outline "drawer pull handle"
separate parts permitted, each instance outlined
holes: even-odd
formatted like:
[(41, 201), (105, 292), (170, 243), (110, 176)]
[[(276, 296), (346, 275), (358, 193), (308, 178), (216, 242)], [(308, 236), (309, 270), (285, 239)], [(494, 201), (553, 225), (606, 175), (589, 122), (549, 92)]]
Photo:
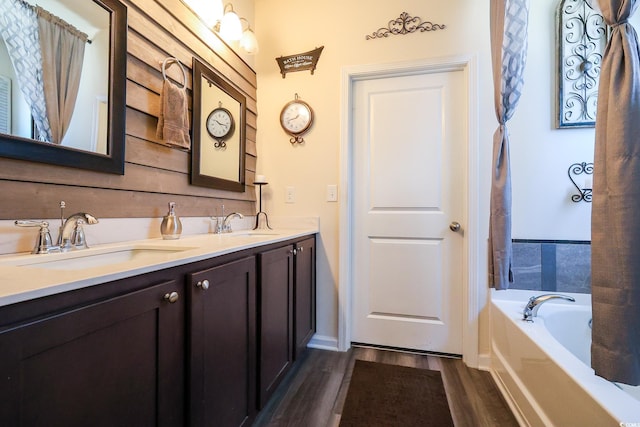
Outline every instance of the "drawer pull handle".
[(164, 295), (164, 300), (168, 301), (170, 303), (174, 303), (179, 299), (179, 295), (178, 293), (174, 291), (175, 292), (168, 293)]
[(196, 285), (197, 287), (202, 289), (205, 290), (209, 289), (210, 282), (206, 279), (202, 281), (198, 281)]

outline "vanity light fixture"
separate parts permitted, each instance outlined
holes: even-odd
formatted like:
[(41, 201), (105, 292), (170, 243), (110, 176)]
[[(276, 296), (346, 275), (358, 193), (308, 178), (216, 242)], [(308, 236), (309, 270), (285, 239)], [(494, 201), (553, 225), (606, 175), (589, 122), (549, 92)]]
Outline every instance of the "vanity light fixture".
[[(258, 42), (254, 32), (251, 28), (248, 20), (240, 16), (235, 12), (231, 3), (228, 3), (223, 6), (222, 0), (182, 0), (204, 23), (221, 37), (225, 42), (239, 42), (239, 46), (248, 54), (256, 54), (258, 51)], [(247, 24), (244, 30), (243, 22)]]

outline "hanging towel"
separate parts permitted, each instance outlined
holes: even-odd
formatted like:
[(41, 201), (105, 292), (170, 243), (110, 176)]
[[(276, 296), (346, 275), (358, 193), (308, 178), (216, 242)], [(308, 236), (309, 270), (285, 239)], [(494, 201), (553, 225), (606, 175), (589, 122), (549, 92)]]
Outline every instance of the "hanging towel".
[(188, 149), (190, 148), (189, 124), (188, 116), (187, 97), (186, 91), (184, 87), (179, 87), (166, 78), (163, 83), (160, 105), (160, 113), (158, 119), (158, 124), (156, 134), (158, 138), (163, 139), (165, 143), (175, 146)]

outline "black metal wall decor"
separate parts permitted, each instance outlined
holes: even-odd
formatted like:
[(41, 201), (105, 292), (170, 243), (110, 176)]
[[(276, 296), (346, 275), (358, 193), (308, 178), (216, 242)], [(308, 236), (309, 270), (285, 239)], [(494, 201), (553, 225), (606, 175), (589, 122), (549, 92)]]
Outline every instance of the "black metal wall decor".
[(402, 12), (399, 17), (389, 21), (388, 27), (383, 27), (369, 35), (366, 35), (366, 40), (378, 38), (385, 38), (391, 35), (403, 35), (413, 33), (417, 31), (424, 32), (440, 30), (446, 28), (446, 26), (442, 24), (435, 24), (428, 21), (424, 21), (419, 17), (412, 17), (406, 12)]
[(298, 71), (310, 70), (313, 76), (315, 70), (324, 46), (322, 46), (307, 52), (287, 56), (283, 56), (276, 58), (283, 80), (286, 76), (286, 73)]
[(568, 170), (568, 175), (572, 183), (578, 191), (578, 194), (572, 194), (571, 200), (576, 203), (581, 201), (590, 202), (592, 201), (592, 179), (587, 177), (582, 187), (576, 183), (577, 175), (593, 175), (594, 163), (580, 162), (582, 163), (575, 163), (570, 166)]
[(561, 0), (558, 9), (558, 28), (557, 32), (558, 54), (558, 91), (557, 104), (558, 108), (556, 123), (557, 128), (580, 127), (591, 127), (595, 126), (597, 106), (598, 86), (602, 57), (607, 43), (609, 30), (602, 15), (592, 8), (588, 0)]

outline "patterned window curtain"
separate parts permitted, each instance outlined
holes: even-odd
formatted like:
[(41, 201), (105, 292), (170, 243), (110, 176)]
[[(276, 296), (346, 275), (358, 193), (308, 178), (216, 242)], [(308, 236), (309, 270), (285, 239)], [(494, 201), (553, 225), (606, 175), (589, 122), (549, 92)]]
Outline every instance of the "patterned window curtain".
[(69, 24), (39, 7), (35, 7), (38, 18), (39, 36), (42, 56), (44, 92), (45, 97), (48, 121), (51, 129), (51, 142), (61, 144), (72, 117), (78, 93), (84, 58), (84, 53), (87, 36)]
[(609, 380), (634, 385), (640, 385), (640, 215), (640, 86), (640, 49), (636, 32), (627, 21), (638, 7), (638, 0), (599, 0), (600, 10), (607, 24), (612, 27), (612, 33), (602, 61), (597, 110), (592, 215), (592, 304), (593, 312), (592, 349), (592, 366), (597, 374)]
[(35, 138), (46, 142), (51, 142), (51, 133), (44, 100), (44, 89), (42, 75), (42, 59), (40, 50), (37, 19), (35, 9), (27, 3), (21, 0), (1, 0), (0, 5), (0, 33), (7, 47), (17, 78), (20, 89), (30, 109), (38, 134)]
[(519, 100), (524, 82), (523, 77), (526, 62), (529, 4), (529, 0), (491, 0), (491, 38), (495, 109), (499, 126), (494, 135), (493, 142), (493, 160), (490, 208), (489, 251), (489, 286), (499, 289), (507, 289), (513, 281), (512, 266), (511, 211), (511, 180), (509, 150), (509, 138), (507, 123), (513, 115)]

